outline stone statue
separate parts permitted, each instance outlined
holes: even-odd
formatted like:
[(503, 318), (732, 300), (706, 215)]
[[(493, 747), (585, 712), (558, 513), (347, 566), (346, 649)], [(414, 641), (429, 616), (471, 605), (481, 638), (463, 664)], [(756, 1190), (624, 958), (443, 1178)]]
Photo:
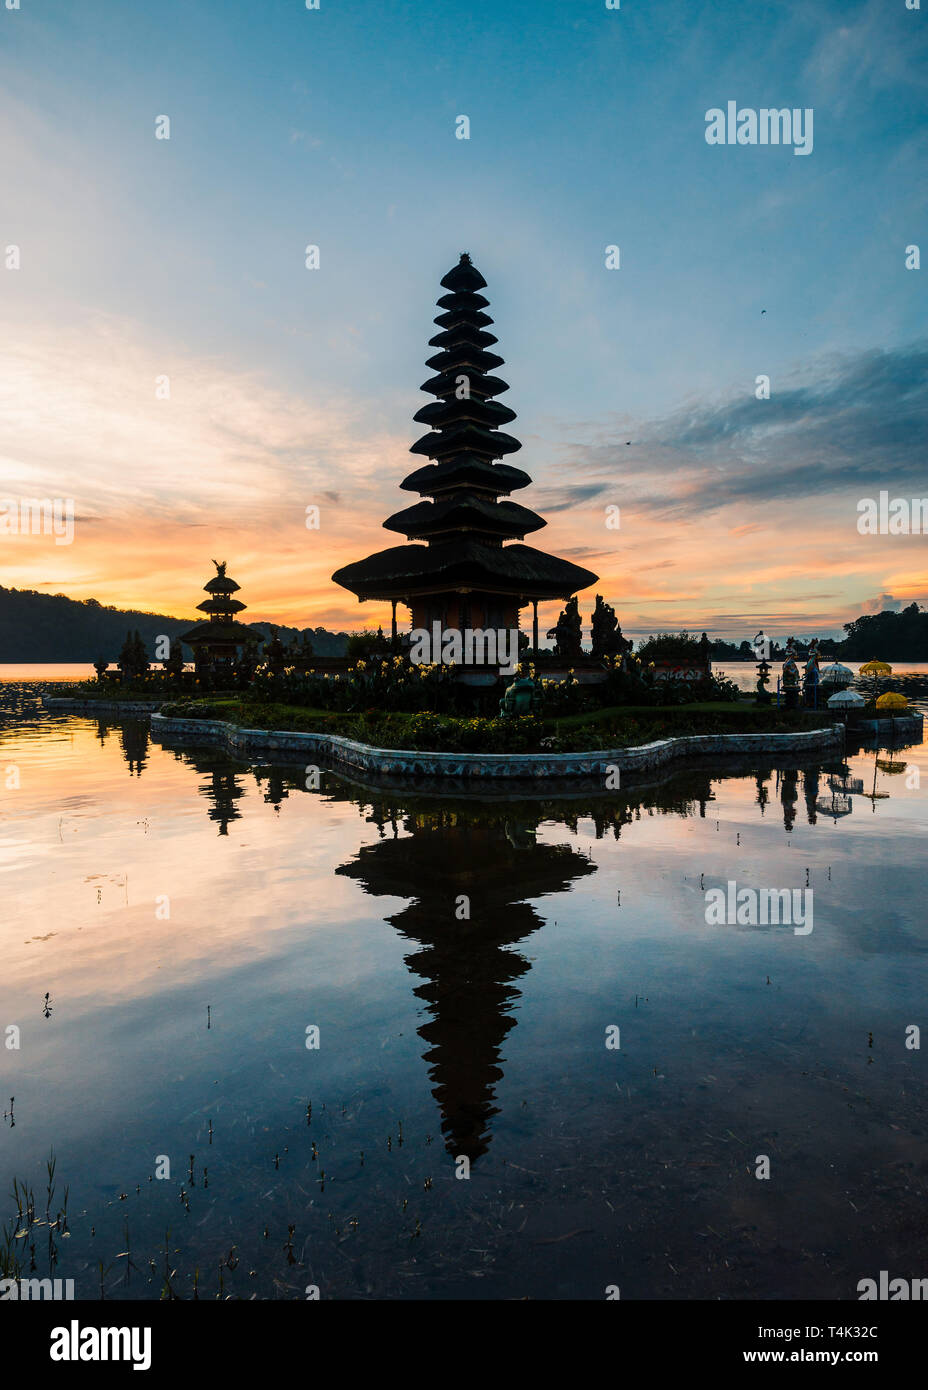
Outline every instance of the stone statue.
[(574, 596), (568, 600), (567, 605), (558, 618), (556, 626), (547, 632), (547, 637), (555, 639), (555, 649), (558, 657), (574, 660), (580, 658), (582, 647), (582, 626), (578, 606), (578, 598)]
[(785, 704), (786, 708), (796, 708), (798, 704), (798, 697), (800, 680), (795, 648), (795, 639), (790, 637), (787, 642), (785, 652), (785, 659), (783, 663), (781, 680), (786, 699)]
[(519, 673), (506, 690), (499, 704), (500, 717), (507, 717), (537, 713), (541, 705), (541, 690), (529, 676)]
[(803, 692), (804, 702), (807, 706), (816, 707), (818, 702), (817, 695), (820, 678), (818, 649), (819, 639), (815, 638), (810, 641), (808, 655), (804, 670)]
[(237, 679), (243, 687), (247, 687), (253, 679), (260, 662), (258, 638), (253, 635), (248, 637), (243, 644), (234, 668)]
[(631, 648), (632, 643), (624, 638), (613, 607), (604, 601), (601, 595), (597, 594), (591, 622), (592, 656), (598, 658), (624, 655)]
[(264, 647), (264, 658), (269, 671), (273, 674), (277, 674), (284, 669), (287, 659), (287, 653), (279, 637), (279, 629), (275, 626), (270, 626), (271, 639)]

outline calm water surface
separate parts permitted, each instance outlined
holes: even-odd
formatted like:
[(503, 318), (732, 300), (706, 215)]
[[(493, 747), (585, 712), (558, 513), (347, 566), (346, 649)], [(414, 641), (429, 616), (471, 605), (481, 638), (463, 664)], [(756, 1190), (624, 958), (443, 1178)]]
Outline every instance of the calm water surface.
[[(80, 681), (96, 678), (92, 663), (0, 663), (0, 684), (7, 682), (23, 683), (57, 681)], [(755, 690), (756, 682), (756, 664), (742, 662), (722, 663), (714, 662), (713, 670), (734, 680), (743, 691)], [(928, 676), (928, 663), (893, 662), (895, 673)], [(775, 693), (778, 663), (771, 663), (772, 674), (771, 687)], [(843, 662), (856, 676), (862, 662)], [(822, 668), (830, 662), (822, 660)]]
[[(21, 1238), (12, 1179), (31, 1185), (44, 1218), (48, 1152), (57, 1158), (52, 1217), (68, 1184), (68, 1235), (52, 1233), (56, 1275), (74, 1278), (81, 1297), (158, 1298), (167, 1287), (180, 1296), (301, 1299), (310, 1283), (326, 1298), (601, 1298), (611, 1284), (626, 1298), (853, 1298), (862, 1277), (924, 1275), (928, 1117), (923, 1051), (905, 1048), (907, 1025), (928, 1026), (928, 940), (923, 885), (928, 816), (927, 749), (864, 751), (830, 767), (787, 760), (687, 771), (616, 792), (492, 799), (360, 786), (329, 772), (309, 791), (300, 768), (245, 766), (210, 748), (160, 747), (143, 721), (45, 715), (31, 686), (8, 682), (0, 699), (0, 864), (3, 886), (0, 1027), (19, 1026), (22, 1047), (0, 1049), (0, 1223), (25, 1271), (48, 1272), (48, 1227)], [(707, 926), (705, 890), (733, 879), (739, 886), (814, 889), (814, 928)], [(755, 1178), (757, 1155), (770, 1156), (770, 1181)], [(621, 1028), (618, 1051), (604, 1045), (610, 1024)]]

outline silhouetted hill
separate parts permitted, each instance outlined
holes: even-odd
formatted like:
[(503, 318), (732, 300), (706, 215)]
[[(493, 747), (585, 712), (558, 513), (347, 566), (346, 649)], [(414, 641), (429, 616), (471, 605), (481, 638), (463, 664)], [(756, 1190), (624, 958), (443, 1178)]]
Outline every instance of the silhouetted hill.
[[(128, 631), (138, 629), (153, 660), (155, 637), (164, 634), (174, 639), (202, 619), (202, 615), (182, 618), (103, 606), (95, 599), (82, 600), (0, 586), (0, 663), (27, 662), (90, 662), (102, 656), (115, 663)], [(913, 603), (900, 612), (884, 611), (878, 614), (863, 615), (845, 626), (847, 639), (837, 642), (825, 640), (820, 647), (823, 658), (853, 660), (882, 659), (894, 662), (928, 662), (928, 612)], [(318, 656), (343, 656), (346, 652), (349, 633), (333, 633), (321, 627), (302, 629), (277, 625), (281, 640), (290, 643), (306, 633)], [(755, 659), (748, 640), (734, 644), (718, 639), (712, 643), (713, 660)], [(271, 623), (248, 623), (263, 640), (270, 635)], [(782, 660), (783, 648), (775, 642), (771, 660)], [(799, 652), (805, 651), (806, 642), (799, 640)], [(192, 660), (192, 654), (185, 648), (185, 656)]]
[[(74, 600), (62, 595), (49, 595), (29, 590), (8, 589), (0, 586), (0, 663), (27, 662), (92, 662), (100, 656), (115, 662), (129, 630), (138, 630), (153, 660), (156, 636), (166, 635), (174, 639), (202, 619), (202, 615), (182, 618), (103, 606), (96, 599)], [(323, 628), (300, 629), (278, 625), (281, 641), (292, 641), (306, 632), (318, 656), (342, 656), (347, 648), (348, 633), (332, 633)], [(248, 623), (262, 639), (270, 635), (271, 623)]]

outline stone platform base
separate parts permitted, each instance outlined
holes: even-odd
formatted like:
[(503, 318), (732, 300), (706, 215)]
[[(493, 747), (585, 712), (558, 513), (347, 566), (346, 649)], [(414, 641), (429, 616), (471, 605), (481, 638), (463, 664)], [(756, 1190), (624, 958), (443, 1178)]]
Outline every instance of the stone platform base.
[(860, 732), (869, 736), (876, 734), (882, 736), (886, 735), (915, 742), (920, 741), (923, 730), (923, 717), (920, 711), (911, 711), (898, 716), (856, 720), (850, 727), (850, 732)]
[(86, 713), (90, 715), (101, 713), (110, 714), (119, 713), (134, 716), (154, 714), (165, 703), (164, 699), (156, 701), (137, 701), (42, 696), (43, 703), (48, 709), (68, 710), (78, 713)]
[(613, 770), (642, 773), (679, 759), (726, 755), (841, 753), (844, 745), (844, 727), (840, 723), (825, 729), (779, 734), (692, 735), (656, 741), (644, 746), (578, 753), (524, 754), (472, 754), (380, 749), (338, 735), (245, 729), (221, 721), (193, 720), (152, 714), (152, 739), (165, 744), (221, 743), (228, 751), (247, 759), (251, 755), (301, 761), (319, 759), (345, 770), (413, 778), (500, 779), (604, 778)]

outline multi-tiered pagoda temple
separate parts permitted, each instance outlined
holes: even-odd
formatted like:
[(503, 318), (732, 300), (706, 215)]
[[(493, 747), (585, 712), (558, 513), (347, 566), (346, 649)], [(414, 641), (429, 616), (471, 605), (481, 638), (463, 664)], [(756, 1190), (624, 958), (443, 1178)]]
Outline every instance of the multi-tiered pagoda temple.
[(389, 517), (383, 526), (421, 544), (396, 545), (338, 570), (331, 578), (363, 600), (391, 601), (393, 608), (393, 636), (397, 632), (396, 609), (399, 602), (410, 608), (413, 628), (431, 630), (436, 621), (445, 629), (513, 629), (519, 626), (519, 609), (533, 604), (533, 646), (538, 647), (537, 602), (568, 597), (597, 581), (595, 573), (518, 542), (547, 524), (538, 514), (504, 497), (531, 484), (528, 474), (500, 459), (521, 449), (520, 442), (500, 429), (515, 419), (515, 412), (494, 399), (508, 389), (507, 383), (491, 374), (504, 360), (489, 349), (498, 339), (486, 330), (493, 321), (484, 311), (489, 301), (478, 292), (487, 284), (466, 253), (440, 283), (448, 292), (437, 301), (442, 313), (434, 320), (441, 330), (429, 343), (439, 351), (425, 363), (436, 373), (421, 388), (438, 399), (422, 408), (413, 418), (431, 428), (410, 449), (431, 461), (404, 478), (401, 487), (425, 499)]
[(213, 562), (218, 573), (203, 586), (209, 597), (198, 605), (198, 609), (208, 614), (208, 618), (181, 636), (180, 640), (193, 648), (196, 667), (219, 669), (231, 666), (235, 660), (239, 648), (255, 640), (255, 633), (248, 627), (237, 621), (237, 616), (247, 605), (231, 596), (241, 587), (226, 574), (226, 562)]

